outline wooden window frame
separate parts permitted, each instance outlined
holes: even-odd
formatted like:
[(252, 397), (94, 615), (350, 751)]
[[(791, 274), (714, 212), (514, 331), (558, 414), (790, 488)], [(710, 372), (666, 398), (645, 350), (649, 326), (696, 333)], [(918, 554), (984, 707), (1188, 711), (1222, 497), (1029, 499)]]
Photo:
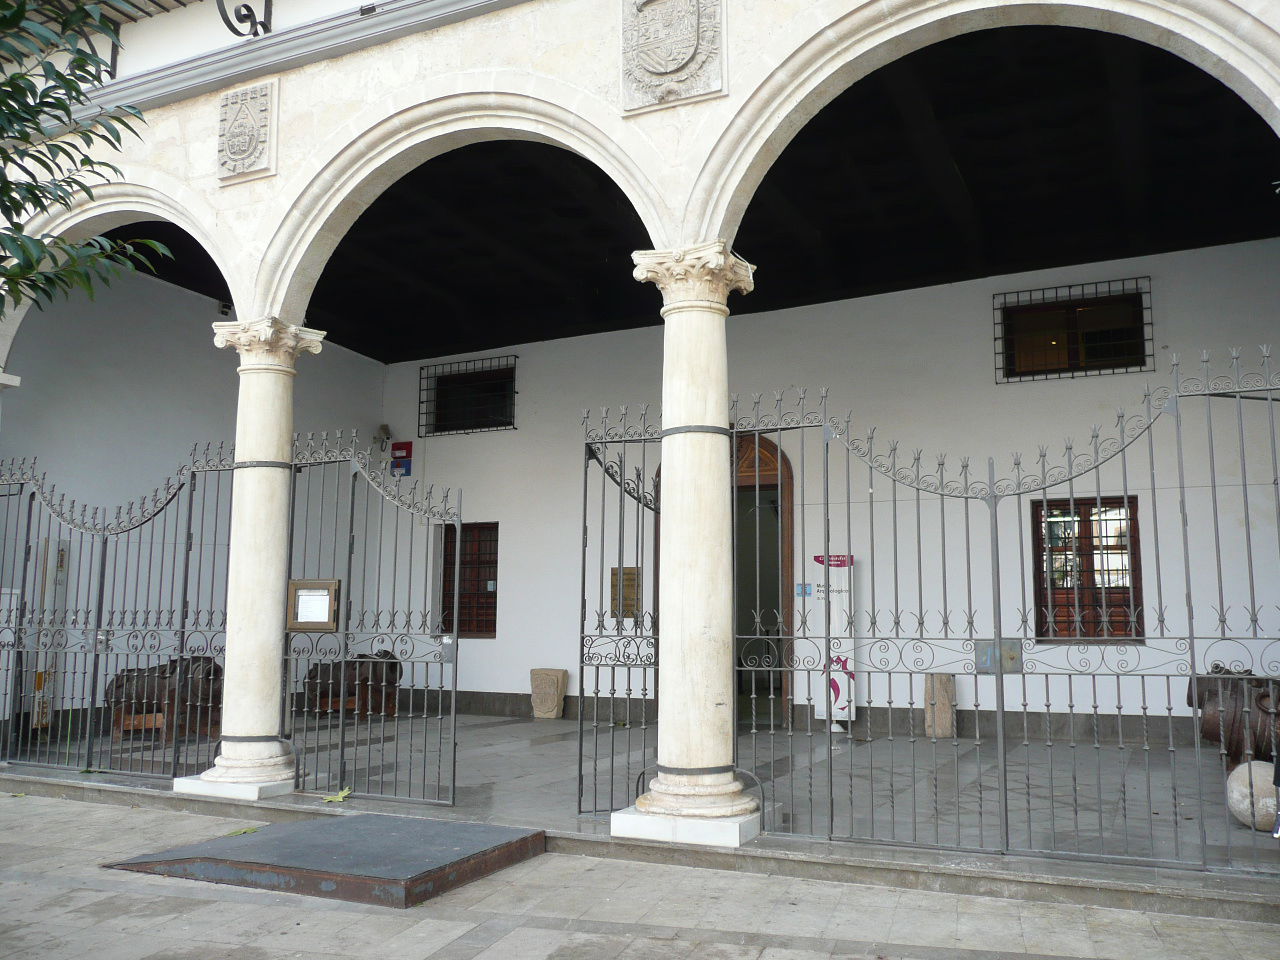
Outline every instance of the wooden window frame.
[[(1131, 496), (1083, 497), (1032, 501), (1031, 511), (1035, 638), (1038, 643), (1140, 644), (1145, 640), (1138, 497)], [(1079, 527), (1070, 553), (1076, 558), (1077, 587), (1058, 589), (1072, 594), (1065, 606), (1072, 632), (1063, 634), (1057, 629), (1063, 604), (1055, 603), (1046, 586), (1049, 556), (1046, 552), (1046, 507), (1050, 514), (1056, 511), (1073, 513)], [(1123, 508), (1127, 511), (1128, 541), (1125, 553), (1128, 559), (1129, 583), (1126, 587), (1099, 586), (1094, 580), (1096, 551), (1094, 547), (1097, 519), (1087, 513), (1097, 509)], [(1120, 604), (1108, 597), (1108, 592), (1122, 592), (1124, 603)], [(1079, 608), (1086, 612), (1077, 619), (1076, 595), (1081, 597)], [(1118, 613), (1126, 631), (1115, 630)]]
[[(499, 525), (496, 521), (460, 524), (463, 552), (460, 566), (461, 582), (458, 599), (462, 612), (457, 635), (461, 638), (496, 639), (498, 561), (499, 553)], [(442, 555), (441, 597), (442, 623), (447, 633), (454, 632), (453, 588), (456, 562), (456, 546), (459, 528), (449, 524), (444, 531)], [(490, 580), (494, 581), (494, 590), (468, 589), (468, 584), (481, 584)], [(479, 545), (492, 542), (492, 553), (481, 555)], [(493, 577), (483, 576), (485, 571), (491, 572)], [(484, 538), (491, 531), (492, 537)]]

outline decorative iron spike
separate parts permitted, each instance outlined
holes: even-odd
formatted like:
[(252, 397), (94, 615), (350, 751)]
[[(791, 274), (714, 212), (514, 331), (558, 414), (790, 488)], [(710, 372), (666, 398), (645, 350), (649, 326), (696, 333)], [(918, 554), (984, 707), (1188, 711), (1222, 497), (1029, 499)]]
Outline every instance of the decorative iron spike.
[(1233, 346), (1229, 348), (1230, 357), (1233, 363), (1239, 363), (1241, 356), (1241, 348), (1237, 346)]
[(1269, 360), (1271, 356), (1271, 346), (1268, 344), (1263, 344), (1259, 346), (1263, 360)]

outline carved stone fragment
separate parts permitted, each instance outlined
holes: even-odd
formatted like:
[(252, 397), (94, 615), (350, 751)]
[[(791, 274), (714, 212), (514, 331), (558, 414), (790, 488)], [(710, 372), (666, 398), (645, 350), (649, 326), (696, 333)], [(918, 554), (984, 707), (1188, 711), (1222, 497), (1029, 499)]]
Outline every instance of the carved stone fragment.
[(568, 671), (563, 669), (535, 668), (530, 671), (531, 677), (532, 703), (533, 715), (535, 719), (556, 719), (562, 717), (564, 701), (568, 683)]
[(953, 674), (927, 674), (925, 678), (925, 732), (927, 737), (942, 739), (953, 739), (956, 734), (956, 680)]

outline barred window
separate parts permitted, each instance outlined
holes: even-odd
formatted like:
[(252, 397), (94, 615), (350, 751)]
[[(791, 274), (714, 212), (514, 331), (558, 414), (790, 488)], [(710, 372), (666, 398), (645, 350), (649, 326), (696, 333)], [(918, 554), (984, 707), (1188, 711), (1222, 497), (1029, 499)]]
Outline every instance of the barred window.
[(515, 372), (517, 356), (499, 357), (420, 367), (419, 436), (480, 432), (514, 428)]
[(1151, 331), (1149, 277), (1050, 288), (995, 295), (997, 381), (1044, 379), (1152, 369), (1154, 358)]
[(1034, 532), (1036, 635), (1044, 641), (1143, 637), (1142, 601), (1136, 496), (1040, 501), (1032, 503), (1032, 528)]
[(460, 564), (457, 563), (457, 528), (451, 525), (445, 528), (443, 563), (442, 611), (445, 630), (452, 633), (454, 621), (454, 588), (455, 566), (460, 566), (458, 633), (462, 637), (492, 638), (496, 636), (496, 615), (498, 552), (498, 523), (463, 523), (461, 527), (462, 550)]

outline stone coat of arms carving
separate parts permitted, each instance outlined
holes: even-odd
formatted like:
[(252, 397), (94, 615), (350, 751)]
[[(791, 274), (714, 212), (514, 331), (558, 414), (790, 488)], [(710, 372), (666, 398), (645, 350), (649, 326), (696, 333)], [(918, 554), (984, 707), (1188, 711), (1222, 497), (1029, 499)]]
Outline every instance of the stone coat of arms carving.
[(623, 49), (623, 88), (625, 109), (632, 110), (719, 91), (723, 85), (721, 38), (721, 0), (622, 0), (624, 8)]
[(271, 143), (274, 97), (274, 84), (263, 84), (225, 94), (221, 97), (218, 140), (218, 174), (220, 179), (239, 178), (247, 174), (264, 174), (272, 172), (272, 156)]

